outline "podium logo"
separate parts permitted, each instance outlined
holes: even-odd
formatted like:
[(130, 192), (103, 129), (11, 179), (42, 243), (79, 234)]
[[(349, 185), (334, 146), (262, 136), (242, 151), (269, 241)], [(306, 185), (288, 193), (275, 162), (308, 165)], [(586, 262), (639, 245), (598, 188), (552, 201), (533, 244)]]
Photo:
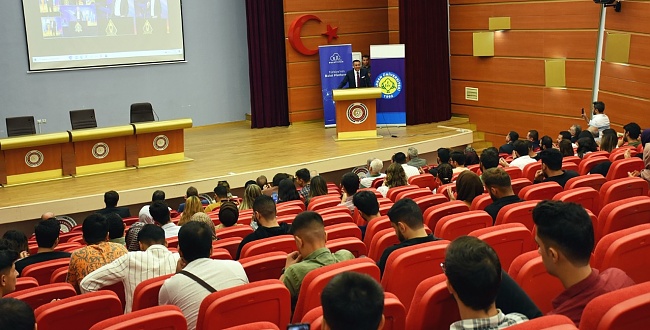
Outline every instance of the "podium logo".
[(351, 103), (348, 107), (346, 112), (347, 118), (351, 123), (356, 124), (361, 124), (367, 120), (369, 111), (366, 105), (362, 103)]
[(169, 145), (169, 140), (167, 136), (163, 135), (159, 135), (154, 138), (153, 143), (153, 148), (158, 151), (164, 151)]
[(25, 156), (25, 162), (27, 166), (34, 168), (39, 166), (43, 163), (44, 159), (44, 157), (43, 153), (38, 150), (32, 150), (28, 152), (27, 152)]
[(402, 89), (402, 81), (400, 77), (394, 72), (387, 71), (383, 72), (376, 77), (374, 85), (382, 89), (382, 99), (392, 99), (396, 97), (401, 93)]
[(329, 64), (339, 64), (344, 63), (344, 62), (342, 58), (339, 53), (334, 53), (330, 56), (329, 60)]
[(92, 149), (92, 155), (97, 159), (102, 159), (108, 156), (110, 150), (108, 145), (107, 144), (103, 142), (99, 142), (94, 145)]

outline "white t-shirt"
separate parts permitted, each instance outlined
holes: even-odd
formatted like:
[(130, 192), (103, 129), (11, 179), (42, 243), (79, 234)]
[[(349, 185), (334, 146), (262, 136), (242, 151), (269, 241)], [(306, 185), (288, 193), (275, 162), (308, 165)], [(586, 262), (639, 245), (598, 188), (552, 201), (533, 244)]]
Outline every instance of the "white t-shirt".
[(165, 231), (165, 238), (175, 237), (178, 236), (178, 233), (181, 227), (177, 225), (170, 221), (170, 222), (160, 227)]
[(592, 118), (589, 123), (589, 126), (592, 126), (598, 128), (600, 135), (602, 135), (602, 131), (610, 128), (610, 121), (607, 115), (603, 114), (597, 114), (592, 117)]
[(527, 155), (516, 158), (510, 164), (510, 166), (515, 166), (519, 168), (523, 171), (524, 167), (528, 164), (537, 162), (538, 161), (534, 159)]
[(360, 180), (360, 186), (363, 188), (370, 188), (375, 179), (383, 178), (387, 175), (385, 173), (381, 173), (377, 176), (367, 176), (364, 178)]
[(411, 177), (412, 176), (419, 175), (420, 173), (418, 168), (407, 164), (402, 164), (402, 166), (405, 172), (407, 179)]

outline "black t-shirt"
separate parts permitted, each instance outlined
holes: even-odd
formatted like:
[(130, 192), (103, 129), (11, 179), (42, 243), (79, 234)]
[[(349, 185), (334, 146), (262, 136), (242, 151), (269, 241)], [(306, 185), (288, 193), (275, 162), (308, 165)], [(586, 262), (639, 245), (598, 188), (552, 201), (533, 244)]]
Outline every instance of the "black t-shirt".
[(509, 276), (504, 269), (502, 272), (502, 280), (496, 299), (496, 304), (497, 308), (501, 309), (504, 314), (507, 314), (515, 312), (523, 314), (529, 319), (537, 318), (543, 315), (536, 305), (516, 282)]
[(556, 182), (562, 186), (563, 187), (564, 187), (567, 181), (572, 178), (579, 176), (580, 175), (576, 172), (571, 170), (563, 170), (563, 174), (561, 175), (549, 177), (544, 179), (543, 182)]
[(112, 207), (110, 208), (106, 208), (96, 211), (96, 213), (99, 213), (105, 216), (109, 214), (114, 213), (118, 214), (122, 219), (131, 217), (129, 208), (125, 207)]
[(411, 246), (428, 242), (436, 241), (440, 239), (436, 237), (430, 234), (428, 236), (415, 238), (403, 241), (398, 244), (392, 246), (385, 249), (377, 264), (379, 268), (382, 276), (384, 271), (388, 257), (394, 251), (404, 247)]
[(261, 239), (282, 235), (290, 234), (291, 226), (285, 223), (280, 223), (278, 227), (266, 227), (260, 226), (252, 233), (248, 235), (243, 239), (238, 248), (235, 259), (237, 261), (240, 257), (241, 251), (244, 245), (250, 242)]
[(491, 204), (486, 207), (485, 210), (492, 218), (494, 223), (496, 220), (497, 216), (499, 212), (504, 206), (515, 203), (524, 201), (516, 195), (511, 196), (506, 196), (499, 199), (495, 201)]
[(507, 143), (503, 145), (499, 148), (499, 153), (503, 153), (512, 154), (512, 153), (514, 150), (514, 148), (513, 143)]
[(59, 252), (56, 251), (52, 252), (44, 252), (29, 256), (20, 260), (16, 261), (15, 266), (19, 274), (21, 274), (25, 267), (34, 264), (42, 262), (47, 261), (53, 260), (61, 258), (70, 258), (71, 253), (67, 252)]

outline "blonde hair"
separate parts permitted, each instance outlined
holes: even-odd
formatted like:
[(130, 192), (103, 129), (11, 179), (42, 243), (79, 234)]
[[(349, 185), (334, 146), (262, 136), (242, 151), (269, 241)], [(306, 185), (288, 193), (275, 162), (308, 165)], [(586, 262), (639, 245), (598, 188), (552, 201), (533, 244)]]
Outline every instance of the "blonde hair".
[(261, 193), (261, 189), (258, 185), (254, 184), (252, 184), (247, 187), (246, 187), (242, 202), (239, 206), (239, 210), (243, 210), (252, 209), (255, 199), (263, 193)]
[(186, 199), (185, 207), (179, 221), (179, 225), (181, 226), (185, 224), (190, 221), (191, 217), (196, 213), (205, 211), (200, 199), (196, 196), (191, 196)]

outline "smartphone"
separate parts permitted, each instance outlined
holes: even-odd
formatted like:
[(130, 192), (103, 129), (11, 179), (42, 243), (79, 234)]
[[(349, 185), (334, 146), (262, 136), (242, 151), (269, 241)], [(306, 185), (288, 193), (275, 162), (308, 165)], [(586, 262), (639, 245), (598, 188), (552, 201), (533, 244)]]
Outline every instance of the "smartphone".
[(287, 330), (310, 330), (310, 324), (308, 323), (297, 323), (295, 324), (288, 324), (287, 326)]
[(581, 112), (582, 110), (582, 115), (586, 114), (585, 113), (584, 108), (582, 108)]

